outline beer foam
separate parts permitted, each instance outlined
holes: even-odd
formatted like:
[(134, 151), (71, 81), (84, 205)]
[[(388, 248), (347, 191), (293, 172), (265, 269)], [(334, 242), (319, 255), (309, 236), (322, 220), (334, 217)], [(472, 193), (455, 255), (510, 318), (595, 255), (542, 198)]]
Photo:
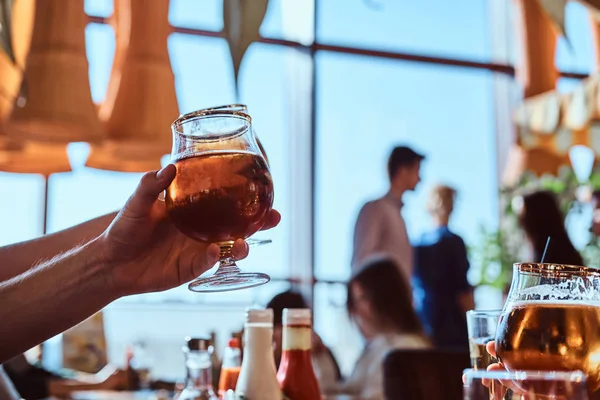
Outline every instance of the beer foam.
[(574, 300), (523, 300), (519, 301), (508, 301), (506, 308), (513, 308), (533, 306), (545, 306), (552, 307), (550, 306), (571, 307), (569, 306), (578, 307), (600, 307), (600, 301)]
[(516, 294), (511, 296), (515, 302), (524, 301), (562, 301), (595, 302), (600, 302), (600, 289), (596, 286), (596, 282), (591, 282), (580, 277), (576, 277), (553, 285), (546, 284), (518, 290)]

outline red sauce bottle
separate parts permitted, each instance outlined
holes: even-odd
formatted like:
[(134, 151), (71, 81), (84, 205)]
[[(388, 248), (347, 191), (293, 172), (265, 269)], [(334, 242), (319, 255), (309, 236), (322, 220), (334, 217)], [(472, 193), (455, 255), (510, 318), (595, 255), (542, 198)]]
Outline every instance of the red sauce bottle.
[(311, 312), (309, 309), (284, 309), (283, 318), (282, 356), (277, 376), (281, 388), (285, 396), (292, 400), (321, 400), (320, 390), (313, 366), (311, 352), (312, 331)]

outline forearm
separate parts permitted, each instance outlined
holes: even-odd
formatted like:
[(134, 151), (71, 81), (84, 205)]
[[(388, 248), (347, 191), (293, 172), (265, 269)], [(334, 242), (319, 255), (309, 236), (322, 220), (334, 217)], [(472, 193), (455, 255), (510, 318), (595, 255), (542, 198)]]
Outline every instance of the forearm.
[(40, 262), (47, 260), (59, 254), (69, 250), (98, 236), (108, 227), (118, 213), (114, 212), (82, 223), (67, 229), (24, 242), (22, 242), (0, 248), (0, 282), (11, 278), (21, 274)]
[(110, 277), (109, 264), (103, 258), (104, 253), (98, 238), (81, 246), (56, 257), (20, 275), (0, 284), (0, 363), (63, 331), (85, 319), (117, 298)]

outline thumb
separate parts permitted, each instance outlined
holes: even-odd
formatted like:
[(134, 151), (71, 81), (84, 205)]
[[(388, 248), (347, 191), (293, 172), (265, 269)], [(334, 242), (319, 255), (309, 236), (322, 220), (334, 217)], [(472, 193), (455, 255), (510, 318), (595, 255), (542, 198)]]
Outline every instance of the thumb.
[(172, 163), (157, 172), (157, 171), (148, 172), (143, 175), (137, 188), (125, 205), (125, 209), (136, 216), (149, 214), (160, 193), (167, 189), (173, 180), (176, 174), (176, 168)]

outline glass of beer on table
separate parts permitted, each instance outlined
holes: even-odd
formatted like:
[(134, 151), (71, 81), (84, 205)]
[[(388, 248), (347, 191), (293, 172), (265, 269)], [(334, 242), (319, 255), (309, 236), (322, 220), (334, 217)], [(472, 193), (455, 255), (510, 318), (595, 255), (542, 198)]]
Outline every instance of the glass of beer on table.
[(241, 111), (226, 108), (202, 110), (183, 115), (172, 124), (173, 144), (171, 159), (177, 169), (176, 177), (166, 192), (165, 200), (169, 215), (176, 227), (184, 234), (202, 243), (217, 243), (221, 248), (219, 266), (214, 275), (196, 279), (189, 284), (189, 289), (198, 292), (220, 292), (257, 286), (268, 282), (271, 278), (263, 273), (242, 273), (231, 256), (234, 240), (248, 238), (263, 227), (266, 218), (272, 208), (274, 195), (272, 178), (268, 165), (258, 144), (252, 127), (251, 116)]
[(484, 370), (491, 364), (498, 361), (489, 354), (486, 348), (487, 343), (495, 340), (497, 327), (502, 310), (471, 310), (466, 313), (468, 334), (471, 363), (472, 368), (479, 370)]
[(495, 346), (499, 361), (510, 371), (526, 370), (533, 371), (582, 371), (586, 376), (590, 392), (598, 392), (600, 388), (600, 270), (588, 267), (554, 264), (532, 263), (514, 264), (513, 279), (508, 297), (502, 313), (496, 335)]

